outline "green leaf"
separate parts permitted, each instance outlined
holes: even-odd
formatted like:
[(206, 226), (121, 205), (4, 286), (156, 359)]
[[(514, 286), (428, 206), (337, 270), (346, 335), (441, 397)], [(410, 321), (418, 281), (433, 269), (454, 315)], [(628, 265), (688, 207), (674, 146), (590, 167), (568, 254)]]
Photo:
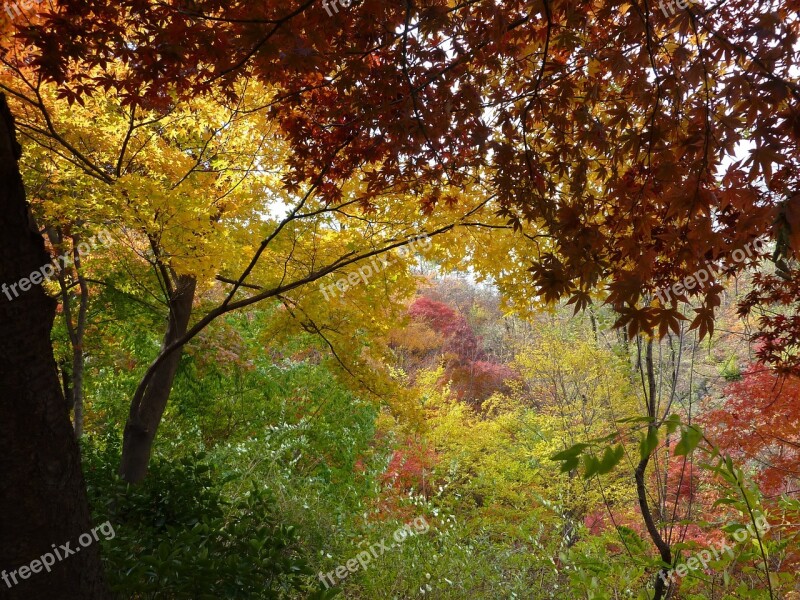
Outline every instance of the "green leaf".
[(589, 447), (589, 445), (585, 443), (578, 443), (567, 449), (563, 451), (557, 453), (551, 456), (550, 460), (554, 461), (558, 461), (567, 460), (573, 459), (579, 456), (585, 448)]
[(686, 428), (682, 431), (681, 439), (676, 446), (674, 452), (674, 456), (686, 456), (693, 452), (703, 438), (703, 432), (697, 427), (693, 425)]
[(680, 427), (681, 423), (681, 417), (677, 414), (673, 413), (666, 419), (664, 423), (666, 424), (668, 434), (672, 434)]
[(658, 445), (659, 440), (658, 437), (658, 431), (654, 428), (649, 428), (646, 436), (642, 434), (640, 442), (640, 458), (643, 460), (647, 459), (652, 453)]
[(588, 479), (600, 472), (600, 461), (595, 457), (591, 455), (583, 455), (585, 469), (584, 474), (584, 479)]
[(739, 502), (736, 500), (732, 498), (722, 498), (717, 500), (713, 503), (712, 508), (721, 505), (731, 505), (736, 506)]
[(605, 474), (610, 472), (620, 461), (624, 453), (623, 446), (619, 444), (615, 447), (607, 447), (600, 461), (598, 472), (598, 474)]
[(577, 457), (573, 458), (565, 459), (562, 464), (560, 468), (560, 472), (564, 473), (569, 472), (575, 469), (579, 466), (579, 459)]

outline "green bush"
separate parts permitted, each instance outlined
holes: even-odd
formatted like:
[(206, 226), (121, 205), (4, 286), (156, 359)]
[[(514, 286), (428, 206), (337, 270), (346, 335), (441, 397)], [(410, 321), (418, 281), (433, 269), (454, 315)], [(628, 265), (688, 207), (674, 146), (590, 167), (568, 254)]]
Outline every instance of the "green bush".
[(147, 479), (140, 486), (129, 486), (116, 476), (115, 467), (119, 462), (119, 449), (115, 437), (103, 443), (93, 439), (84, 445), (84, 463), (90, 497), (97, 522), (111, 521), (116, 534), (114, 538), (103, 542), (103, 554), (107, 576), (117, 597), (128, 599), (265, 599), (286, 598), (309, 588), (313, 576), (299, 550), (297, 531), (277, 518), (274, 500), (269, 491), (254, 485), (235, 502), (226, 501), (221, 489), (233, 476), (219, 477), (200, 452), (176, 461), (154, 460)]

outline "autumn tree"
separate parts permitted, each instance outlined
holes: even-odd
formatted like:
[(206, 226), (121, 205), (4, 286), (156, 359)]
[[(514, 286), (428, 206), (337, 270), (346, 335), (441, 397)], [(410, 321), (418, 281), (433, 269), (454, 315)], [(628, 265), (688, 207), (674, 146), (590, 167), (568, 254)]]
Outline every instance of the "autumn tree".
[[(376, 203), (387, 187), (416, 199), (428, 215), (460, 201), (452, 191), (480, 183), (487, 196), (498, 202), (502, 225), (515, 227), (519, 239), (543, 233), (552, 240), (527, 256), (531, 270), (526, 282), (509, 277), (501, 264), (483, 264), (485, 272), (497, 272), (502, 290), (530, 291), (529, 298), (552, 302), (566, 297), (580, 310), (597, 294), (618, 310), (631, 338), (640, 331), (678, 332), (684, 316), (678, 304), (692, 296), (699, 302), (690, 324), (703, 335), (713, 330), (723, 274), (735, 273), (761, 258), (744, 250), (761, 236), (773, 234), (779, 240), (798, 228), (796, 211), (790, 209), (798, 190), (799, 88), (791, 68), (798, 63), (796, 0), (779, 3), (735, 1), (708, 9), (691, 5), (670, 16), (651, 3), (611, 1), (590, 5), (563, 0), (448, 3), (441, 0), (362, 3), (331, 17), (313, 1), (268, 5), (201, 0), (193, 3), (89, 0), (63, 0), (22, 34), (30, 49), (22, 60), (59, 85), (61, 95), (76, 100), (99, 88), (117, 93), (130, 105), (165, 111), (175, 99), (211, 91), (219, 84), (232, 99), (242, 75), (253, 76), (276, 89), (276, 101), (265, 108), (280, 125), (292, 150), (285, 186), (293, 192), (313, 184), (323, 204), (334, 206), (346, 198), (340, 186), (369, 164), (365, 187), (356, 196), (366, 204)], [(92, 72), (120, 59), (131, 71), (124, 79)], [(721, 258), (726, 263), (703, 282), (686, 279)], [(651, 302), (654, 293), (685, 280), (667, 302)], [(779, 252), (791, 257), (792, 247), (778, 244)]]
[[(517, 377), (512, 369), (491, 359), (483, 348), (483, 343), (465, 317), (446, 304), (421, 295), (409, 306), (409, 315), (415, 323), (409, 335), (398, 332), (396, 340), (410, 344), (406, 351), (417, 364), (409, 364), (411, 375), (421, 367), (436, 368), (438, 360), (444, 362), (444, 380), (450, 384), (452, 390), (459, 398), (478, 405), (497, 391), (507, 391), (506, 383)], [(419, 326), (428, 326), (439, 338), (432, 346), (419, 348), (414, 337), (429, 337), (424, 330), (418, 331)]]
[[(386, 182), (420, 194), (422, 205), (431, 210), (447, 198), (443, 186), (468, 182), (482, 166), (511, 223), (536, 222), (557, 238), (557, 247), (532, 258), (532, 276), (540, 294), (548, 299), (567, 297), (584, 308), (592, 291), (601, 288), (631, 330), (673, 328), (682, 317), (676, 306), (683, 293), (665, 305), (647, 305), (648, 295), (702, 269), (707, 261), (728, 259), (722, 273), (738, 272), (749, 261), (733, 260), (733, 255), (757, 237), (769, 233), (777, 210), (796, 194), (799, 87), (789, 69), (797, 60), (797, 32), (790, 1), (773, 11), (739, 1), (711, 11), (692, 5), (671, 16), (653, 6), (614, 2), (589, 7), (568, 2), (447, 4), (437, 0), (403, 4), (380, 2), (358, 5), (331, 18), (311, 1), (269, 8), (209, 0), (192, 4), (123, 2), (110, 6), (97, 2), (66, 2), (46, 20), (48, 26), (25, 33), (35, 46), (34, 63), (76, 97), (97, 84), (120, 91), (131, 102), (166, 103), (171, 82), (180, 78), (178, 93), (208, 89), (214, 81), (232, 85), (239, 73), (250, 73), (276, 84), (281, 102), (271, 107), (297, 151), (292, 166), (293, 182), (312, 180), (324, 171), (327, 182), (348, 177), (364, 159), (383, 162), (374, 176), (373, 191)], [(113, 53), (132, 66), (136, 75), (123, 81), (70, 76), (76, 64), (103, 64)], [(720, 289), (715, 274), (705, 285), (691, 285), (685, 294), (702, 300), (692, 325), (709, 332)], [(73, 33), (70, 44), (53, 45), (47, 31), (62, 28)], [(324, 197), (335, 202), (341, 195), (329, 184)], [(784, 211), (790, 227), (795, 212)]]
[(724, 391), (724, 406), (708, 412), (702, 419), (708, 430), (708, 434), (722, 450), (750, 468), (764, 493), (773, 496), (797, 491), (800, 481), (800, 470), (798, 464), (800, 417), (798, 402), (800, 395), (800, 382), (794, 377), (783, 377), (775, 374), (762, 364), (754, 363), (743, 372), (742, 378), (727, 385)]
[[(65, 230), (75, 236), (89, 226), (97, 229), (105, 225), (117, 230), (118, 243), (128, 245), (130, 253), (149, 264), (153, 271), (142, 296), (160, 299), (166, 309), (165, 347), (187, 332), (197, 291), (202, 293), (215, 276), (228, 270), (228, 264), (241, 258), (236, 245), (249, 243), (240, 224), (245, 219), (253, 220), (261, 207), (253, 198), (264, 194), (272, 174), (262, 166), (279, 163), (280, 146), (258, 116), (244, 117), (250, 97), (263, 100), (256, 89), (236, 107), (230, 108), (201, 100), (161, 115), (133, 108), (127, 111), (103, 98), (89, 98), (69, 108), (64, 100), (59, 101), (52, 86), (43, 85), (35, 73), (5, 70), (1, 83), (14, 97), (13, 107), (26, 139), (32, 143), (27, 174), (30, 186), (35, 189), (34, 208), (54, 234), (51, 238), (58, 249)], [(176, 351), (160, 364), (142, 402), (145, 411), (132, 411), (126, 441), (124, 472), (132, 481), (143, 477), (154, 433), (169, 396), (182, 353)], [(88, 287), (85, 278), (79, 278), (81, 296), (74, 325), (68, 296), (62, 292), (65, 319), (73, 348), (74, 398), (81, 398), (82, 332), (85, 328)], [(76, 427), (79, 431), (80, 402), (76, 402)], [(71, 195), (71, 206), (63, 201)]]
[[(101, 94), (70, 105), (39, 74), (14, 68), (7, 60), (0, 85), (14, 94), (14, 105), (27, 140), (32, 144), (28, 180), (36, 192), (34, 208), (56, 229), (80, 232), (85, 222), (113, 227), (117, 233), (113, 256), (130, 270), (137, 261), (149, 266), (151, 273), (136, 275), (139, 300), (158, 299), (165, 308), (167, 323), (160, 354), (147, 372), (134, 396), (124, 438), (122, 474), (128, 481), (140, 481), (145, 475), (155, 436), (169, 397), (184, 345), (221, 315), (264, 300), (280, 301), (287, 310), (281, 314), (336, 345), (331, 347), (346, 372), (354, 376), (362, 336), (339, 335), (359, 322), (323, 307), (360, 313), (368, 306), (375, 307), (377, 284), (397, 275), (414, 260), (408, 253), (431, 249), (431, 240), (457, 228), (504, 228), (477, 189), (453, 190), (463, 201), (424, 221), (420, 219), (416, 202), (389, 190), (383, 194), (381, 206), (363, 206), (363, 191), (370, 185), (368, 168), (339, 188), (347, 198), (332, 206), (321, 199), (319, 181), (299, 191), (284, 190), (280, 183), (286, 172), (286, 144), (260, 106), (271, 101), (274, 95), (254, 81), (242, 82), (236, 103), (213, 97), (191, 99), (163, 113), (140, 107), (124, 108)], [(329, 291), (311, 285), (333, 273), (350, 279), (347, 295), (335, 288), (336, 277), (325, 280)], [(384, 287), (381, 302), (412, 291), (395, 281), (391, 291)], [(451, 251), (461, 256), (475, 241), (450, 238)], [(80, 368), (83, 351), (76, 350), (74, 363)], [(200, 317), (194, 317), (196, 303), (203, 303)], [(364, 286), (351, 285), (355, 274)], [(85, 316), (85, 294), (82, 286), (82, 311)], [(326, 303), (318, 302), (321, 289)], [(298, 289), (308, 286), (313, 294)]]

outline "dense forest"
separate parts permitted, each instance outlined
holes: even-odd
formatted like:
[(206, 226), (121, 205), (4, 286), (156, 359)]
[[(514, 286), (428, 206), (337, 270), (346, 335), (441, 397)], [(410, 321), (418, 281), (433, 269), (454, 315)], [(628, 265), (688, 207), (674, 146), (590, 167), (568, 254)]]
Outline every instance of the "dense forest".
[(433, 599), (800, 600), (800, 0), (729, 2), (582, 0), (291, 0), (284, 2), (197, 0), (8, 0), (0, 18), (0, 600)]

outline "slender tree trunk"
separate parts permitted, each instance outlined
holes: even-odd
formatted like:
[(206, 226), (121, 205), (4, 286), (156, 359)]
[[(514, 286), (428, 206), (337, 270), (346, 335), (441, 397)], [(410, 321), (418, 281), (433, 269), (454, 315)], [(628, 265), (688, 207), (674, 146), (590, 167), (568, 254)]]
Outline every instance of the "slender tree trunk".
[[(182, 351), (174, 351), (161, 362), (154, 373), (140, 401), (134, 400), (131, 404), (130, 414), (124, 430), (122, 456), (120, 470), (121, 477), (131, 483), (141, 482), (146, 474), (156, 433), (167, 404), (174, 380), (182, 355)], [(191, 315), (197, 280), (189, 276), (181, 276), (176, 278), (175, 290), (170, 294), (170, 310), (167, 327), (162, 346), (162, 351), (180, 338), (186, 333)]]
[[(65, 386), (65, 393), (73, 413), (73, 426), (76, 438), (80, 439), (83, 433), (84, 407), (84, 391), (83, 381), (85, 358), (83, 350), (86, 327), (87, 323), (89, 294), (87, 283), (82, 271), (81, 258), (78, 248), (81, 241), (78, 236), (73, 236), (72, 241), (72, 249), (74, 269), (74, 276), (78, 284), (79, 293), (77, 321), (73, 321), (73, 307), (66, 276), (63, 270), (58, 270), (58, 278), (61, 290), (63, 316), (72, 350), (71, 379), (71, 386)], [(48, 236), (52, 245), (57, 248), (60, 256), (64, 251), (64, 240), (60, 230), (48, 228)]]
[(73, 398), (72, 385), (71, 364), (67, 360), (62, 358), (58, 363), (58, 367), (61, 375), (62, 391), (63, 394), (68, 403), (68, 409), (72, 411), (72, 405), (70, 404)]
[[(672, 564), (671, 546), (663, 538), (656, 522), (661, 519), (661, 511), (659, 506), (655, 506), (656, 514), (655, 518), (648, 501), (646, 487), (646, 472), (652, 454), (647, 454), (638, 464), (635, 470), (635, 477), (638, 502), (646, 528), (657, 550), (662, 561), (666, 564)], [(645, 358), (647, 388), (646, 392), (648, 404), (648, 416), (650, 420), (648, 427), (648, 433), (657, 432), (656, 423), (658, 416), (657, 385), (653, 361), (653, 343), (652, 339), (647, 342)], [(667, 592), (669, 586), (668, 581), (669, 569), (664, 567), (659, 570), (654, 582), (654, 595), (653, 600), (662, 600)]]
[(75, 269), (79, 290), (79, 300), (77, 322), (71, 329), (73, 356), (72, 372), (73, 380), (73, 425), (76, 438), (80, 439), (83, 433), (84, 413), (84, 367), (85, 363), (84, 342), (87, 322), (89, 291), (82, 269), (80, 253), (78, 249), (80, 241), (76, 236), (73, 240), (73, 253)]
[(590, 321), (593, 333), (593, 336), (596, 343), (599, 343), (599, 338), (597, 320), (591, 303), (588, 308), (588, 312), (590, 317)]
[[(86, 359), (83, 352), (83, 340), (86, 335), (86, 317), (89, 307), (89, 290), (78, 265), (78, 284), (80, 291), (80, 298), (78, 308), (78, 322), (75, 328), (75, 342), (72, 346), (72, 425), (75, 430), (75, 437), (80, 439), (83, 434), (83, 369)], [(77, 253), (75, 259), (78, 260)]]
[(73, 368), (74, 378), (73, 397), (74, 401), (73, 410), (73, 425), (75, 436), (78, 440), (83, 434), (84, 412), (83, 377), (84, 367), (84, 358), (82, 346), (78, 346), (73, 351)]
[(74, 550), (80, 536), (92, 530), (84, 480), (81, 471), (78, 445), (70, 425), (68, 409), (59, 381), (50, 338), (56, 304), (38, 284), (23, 291), (17, 283), (50, 262), (43, 240), (30, 217), (17, 164), (21, 151), (16, 141), (13, 121), (4, 96), (0, 93), (0, 284), (7, 285), (0, 294), (0, 599), (28, 600), (97, 600), (110, 598), (103, 577), (98, 544), (93, 543), (61, 561), (56, 561), (47, 573), (39, 563), (36, 573), (26, 567), (53, 549), (69, 542)]

